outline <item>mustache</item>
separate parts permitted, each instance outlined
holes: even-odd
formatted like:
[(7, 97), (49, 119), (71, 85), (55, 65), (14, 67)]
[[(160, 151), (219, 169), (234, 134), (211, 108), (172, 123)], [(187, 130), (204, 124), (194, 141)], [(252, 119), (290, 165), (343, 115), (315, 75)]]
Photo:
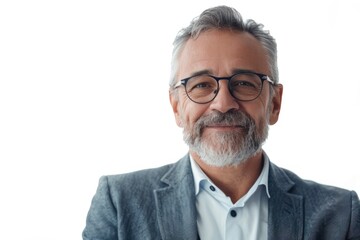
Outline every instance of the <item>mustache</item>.
[(231, 110), (225, 113), (222, 113), (218, 111), (215, 111), (207, 115), (203, 116), (196, 122), (195, 127), (198, 131), (201, 131), (204, 127), (214, 125), (218, 125), (241, 126), (242, 128), (249, 129), (250, 127), (255, 125), (255, 123), (253, 119), (247, 114), (241, 111), (237, 110)]

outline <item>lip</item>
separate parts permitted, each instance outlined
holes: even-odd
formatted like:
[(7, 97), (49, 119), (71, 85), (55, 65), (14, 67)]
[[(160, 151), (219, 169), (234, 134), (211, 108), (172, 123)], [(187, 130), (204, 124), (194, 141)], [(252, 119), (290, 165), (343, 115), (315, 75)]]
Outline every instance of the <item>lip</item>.
[(223, 125), (219, 124), (221, 125), (210, 125), (206, 126), (206, 128), (215, 129), (223, 130), (232, 129), (239, 129), (239, 128), (243, 129), (244, 127), (245, 126), (237, 125)]

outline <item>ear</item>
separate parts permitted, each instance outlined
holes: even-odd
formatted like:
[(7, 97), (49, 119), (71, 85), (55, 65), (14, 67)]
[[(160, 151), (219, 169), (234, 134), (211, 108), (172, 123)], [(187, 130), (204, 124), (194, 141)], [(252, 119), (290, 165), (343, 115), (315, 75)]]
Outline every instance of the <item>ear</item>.
[(169, 90), (169, 98), (172, 109), (175, 117), (176, 123), (179, 127), (183, 127), (180, 113), (179, 108), (179, 97), (177, 92), (174, 92), (177, 90)]
[(274, 88), (274, 94), (271, 100), (271, 108), (269, 114), (269, 123), (270, 125), (274, 125), (278, 120), (281, 108), (282, 98), (283, 89), (283, 85), (281, 84), (277, 84)]

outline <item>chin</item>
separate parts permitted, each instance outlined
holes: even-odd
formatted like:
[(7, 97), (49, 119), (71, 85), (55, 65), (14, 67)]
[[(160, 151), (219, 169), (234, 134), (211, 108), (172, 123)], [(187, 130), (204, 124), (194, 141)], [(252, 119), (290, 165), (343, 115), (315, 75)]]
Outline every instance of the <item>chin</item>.
[(261, 151), (261, 147), (256, 148), (240, 149), (230, 149), (232, 150), (222, 148), (217, 150), (216, 147), (205, 146), (204, 145), (192, 150), (197, 153), (201, 160), (208, 165), (216, 167), (227, 167), (236, 166), (244, 163), (248, 160), (256, 155)]

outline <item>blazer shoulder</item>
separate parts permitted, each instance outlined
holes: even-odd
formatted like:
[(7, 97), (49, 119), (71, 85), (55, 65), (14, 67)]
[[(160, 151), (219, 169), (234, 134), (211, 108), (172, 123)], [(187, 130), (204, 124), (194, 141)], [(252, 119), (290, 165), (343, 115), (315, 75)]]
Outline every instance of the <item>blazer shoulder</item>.
[(334, 186), (324, 184), (311, 180), (304, 179), (298, 176), (298, 175), (291, 171), (286, 169), (282, 169), (287, 176), (294, 182), (294, 186), (291, 190), (291, 192), (296, 193), (301, 193), (306, 195), (310, 195), (314, 194), (320, 197), (321, 197), (322, 194), (339, 195), (344, 195), (349, 196), (351, 195), (351, 191), (346, 189)]
[(319, 207), (319, 206), (328, 208), (341, 206), (347, 208), (351, 208), (352, 203), (354, 199), (358, 199), (356, 193), (352, 191), (338, 187), (319, 183), (311, 180), (306, 180), (300, 177), (293, 172), (283, 168), (278, 167), (274, 164), (271, 164), (269, 181), (270, 181), (272, 186), (281, 191), (290, 194), (300, 196), (304, 199), (304, 201), (310, 209)]
[[(285, 190), (291, 195), (301, 196), (303, 200), (304, 212), (304, 218), (308, 231), (305, 235), (310, 233), (310, 229), (315, 229), (319, 234), (323, 229), (323, 232), (328, 232), (324, 229), (331, 228), (338, 230), (331, 235), (333, 236), (325, 239), (344, 239), (339, 237), (338, 237), (341, 231), (342, 236), (347, 235), (347, 239), (360, 239), (360, 203), (359, 198), (356, 192), (338, 187), (323, 184), (313, 181), (303, 179), (293, 172), (286, 169), (280, 168), (272, 164), (272, 174), (278, 188)], [(288, 186), (286, 188), (280, 186)]]
[(274, 184), (281, 189), (285, 191), (290, 191), (291, 193), (303, 195), (303, 194), (316, 192), (318, 196), (320, 190), (320, 193), (325, 193), (332, 194), (341, 194), (339, 195), (347, 194), (349, 195), (351, 191), (338, 187), (324, 184), (311, 180), (304, 179), (299, 176), (293, 172), (287, 169), (276, 166), (273, 162), (270, 165), (270, 176), (269, 178), (270, 182)]
[(157, 216), (155, 205), (154, 191), (168, 186), (160, 179), (180, 163), (176, 163), (170, 164), (155, 168), (114, 175), (107, 175), (100, 178), (97, 190), (93, 198), (86, 222), (86, 226), (83, 232), (83, 239), (118, 239), (118, 236), (122, 236), (126, 239), (144, 239), (138, 236), (149, 236), (145, 239), (158, 239), (159, 231), (156, 220)]
[(277, 167), (273, 164), (272, 169), (274, 177), (277, 187), (293, 195), (301, 196), (304, 201), (305, 211), (315, 211), (327, 209), (327, 210), (350, 215), (351, 210), (356, 212), (357, 216), (359, 213), (359, 199), (356, 192), (342, 188), (319, 183), (311, 180), (307, 180), (300, 177), (296, 174), (286, 169)]
[(151, 186), (155, 187), (156, 186), (162, 185), (161, 180), (162, 176), (166, 174), (175, 164), (168, 164), (160, 167), (145, 169), (132, 172), (118, 174), (112, 175), (106, 175), (101, 177), (101, 179), (106, 178), (107, 183), (110, 188), (117, 187), (121, 186), (122, 188), (127, 187), (127, 189), (133, 189), (133, 187), (140, 187), (144, 189)]
[(108, 175), (100, 177), (100, 183), (105, 182), (109, 190), (111, 195), (115, 195), (122, 194), (131, 193), (131, 196), (146, 194), (152, 192), (157, 189), (169, 187), (167, 186), (171, 185), (175, 185), (179, 183), (183, 179), (185, 175), (189, 175), (190, 171), (190, 163), (187, 155), (177, 162), (154, 168), (145, 169), (132, 172), (113, 175)]

